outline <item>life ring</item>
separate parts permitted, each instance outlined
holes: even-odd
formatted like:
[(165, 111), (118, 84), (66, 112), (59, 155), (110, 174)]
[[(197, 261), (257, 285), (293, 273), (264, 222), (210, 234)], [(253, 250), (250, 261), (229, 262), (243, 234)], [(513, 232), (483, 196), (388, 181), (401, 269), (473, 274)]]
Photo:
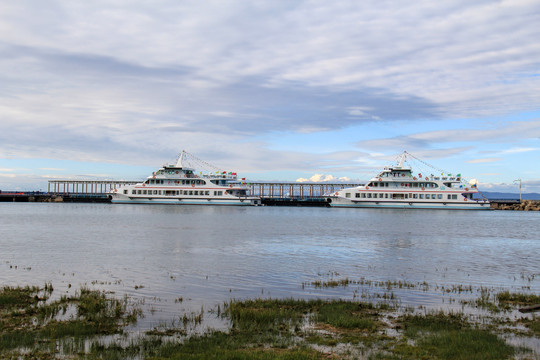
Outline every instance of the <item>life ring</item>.
[(429, 178), (427, 177), (425, 177), (425, 180), (429, 180)]
[(467, 201), (467, 198), (464, 198), (464, 201)]
[(470, 189), (466, 188), (464, 189), (467, 191)]
[(365, 189), (369, 189), (369, 186), (366, 186)]
[(179, 174), (179, 171), (176, 171), (176, 174)]
[(338, 196), (338, 192), (337, 193), (336, 191), (335, 196)]
[(192, 187), (195, 187), (195, 184), (192, 184)]
[(234, 185), (230, 184), (230, 188), (234, 187), (232, 186)]
[(425, 188), (423, 187), (420, 189), (425, 190)]
[(405, 177), (405, 174), (402, 174), (402, 177)]
[(382, 181), (382, 178), (377, 179), (380, 181)]

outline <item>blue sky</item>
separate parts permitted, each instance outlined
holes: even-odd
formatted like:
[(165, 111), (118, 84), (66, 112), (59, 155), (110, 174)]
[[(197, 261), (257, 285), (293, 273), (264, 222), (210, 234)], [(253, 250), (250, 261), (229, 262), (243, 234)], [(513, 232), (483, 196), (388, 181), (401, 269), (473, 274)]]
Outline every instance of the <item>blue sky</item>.
[(404, 150), (443, 170), (479, 180), (481, 191), (518, 191), (513, 179), (523, 180), (524, 191), (540, 192), (540, 1), (417, 1), (413, 2), (359, 1), (120, 1), (66, 1), (25, 0), (0, 2), (0, 189), (45, 190), (49, 179), (142, 179), (165, 162), (173, 161), (182, 149), (224, 169), (234, 170), (247, 179), (293, 181), (304, 179), (360, 182), (389, 164)]

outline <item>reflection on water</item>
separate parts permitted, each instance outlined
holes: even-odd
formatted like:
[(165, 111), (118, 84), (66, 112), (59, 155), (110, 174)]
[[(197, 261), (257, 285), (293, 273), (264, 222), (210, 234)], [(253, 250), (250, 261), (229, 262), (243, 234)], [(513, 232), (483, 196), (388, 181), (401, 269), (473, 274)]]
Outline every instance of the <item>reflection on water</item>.
[(51, 281), (56, 290), (71, 291), (85, 284), (142, 299), (153, 312), (140, 325), (150, 327), (182, 310), (211, 308), (232, 298), (275, 297), (333, 297), (352, 298), (366, 292), (385, 291), (380, 289), (354, 287), (318, 288), (303, 285), (318, 280), (349, 278), (355, 280), (426, 282), (433, 288), (429, 291), (394, 291), (405, 304), (439, 306), (444, 298), (436, 287), (460, 284), (539, 292), (540, 266), (537, 256), (540, 251), (540, 213), (529, 212), (360, 209), (267, 207), (239, 207), (84, 204), (4, 204), (0, 205), (1, 285), (43, 284)]

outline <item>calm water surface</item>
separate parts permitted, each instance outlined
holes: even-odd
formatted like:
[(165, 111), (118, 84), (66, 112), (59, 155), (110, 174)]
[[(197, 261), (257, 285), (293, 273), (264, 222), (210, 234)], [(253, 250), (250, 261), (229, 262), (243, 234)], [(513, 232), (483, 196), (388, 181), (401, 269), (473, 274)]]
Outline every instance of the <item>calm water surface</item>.
[(350, 299), (362, 295), (370, 297), (387, 290), (381, 287), (359, 286), (316, 288), (308, 283), (319, 280), (339, 279), (383, 281), (427, 282), (430, 291), (393, 289), (404, 305), (439, 307), (447, 300), (440, 288), (458, 284), (540, 293), (540, 212), (414, 210), (260, 207), (241, 207), (27, 203), (0, 203), (0, 285), (41, 285), (51, 281), (57, 293), (72, 292), (84, 285), (111, 291), (120, 296), (128, 295), (143, 303), (148, 315), (138, 325), (143, 328), (149, 328), (182, 312), (213, 308), (232, 298), (279, 297), (336, 297)]

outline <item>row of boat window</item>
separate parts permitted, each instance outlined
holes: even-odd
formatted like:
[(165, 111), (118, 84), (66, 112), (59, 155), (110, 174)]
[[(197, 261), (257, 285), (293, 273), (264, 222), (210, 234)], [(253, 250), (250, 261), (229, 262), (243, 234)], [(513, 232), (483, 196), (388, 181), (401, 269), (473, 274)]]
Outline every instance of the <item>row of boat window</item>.
[[(410, 183), (404, 182), (398, 183), (400, 182), (395, 182), (391, 183), (396, 185), (395, 186), (411, 187), (416, 188), (437, 188), (439, 184), (433, 183), (420, 183), (414, 182)], [(390, 186), (388, 182), (373, 182), (372, 181), (371, 186), (376, 187), (388, 187)], [(451, 184), (448, 186), (451, 187)]]
[(173, 184), (173, 183), (177, 185), (204, 185), (206, 181), (202, 180), (170, 180), (154, 179), (150, 179), (146, 181), (146, 184)]
[[(162, 195), (171, 196), (182, 195), (203, 196), (210, 196), (210, 190), (171, 190), (132, 190), (132, 195)], [(212, 196), (219, 196), (223, 195), (223, 191), (212, 191)], [(124, 194), (128, 195), (128, 190), (124, 190)]]
[[(369, 198), (402, 199), (443, 199), (443, 194), (405, 194), (401, 193), (397, 194), (381, 193), (355, 193), (355, 198)], [(457, 200), (457, 194), (447, 194), (447, 200)], [(351, 193), (345, 193), (346, 198), (351, 198)]]
[[(401, 172), (392, 172), (390, 173), (385, 173), (379, 174), (379, 177), (393, 177), (397, 178), (406, 177), (413, 177), (413, 175), (409, 173)], [(442, 181), (448, 180), (455, 181), (453, 180), (460, 181), (460, 176), (455, 177), (453, 176), (445, 177), (447, 176), (441, 177), (437, 177), (432, 174), (431, 175), (431, 179), (434, 180), (444, 180)], [(422, 177), (420, 173), (418, 178), (422, 179)]]

